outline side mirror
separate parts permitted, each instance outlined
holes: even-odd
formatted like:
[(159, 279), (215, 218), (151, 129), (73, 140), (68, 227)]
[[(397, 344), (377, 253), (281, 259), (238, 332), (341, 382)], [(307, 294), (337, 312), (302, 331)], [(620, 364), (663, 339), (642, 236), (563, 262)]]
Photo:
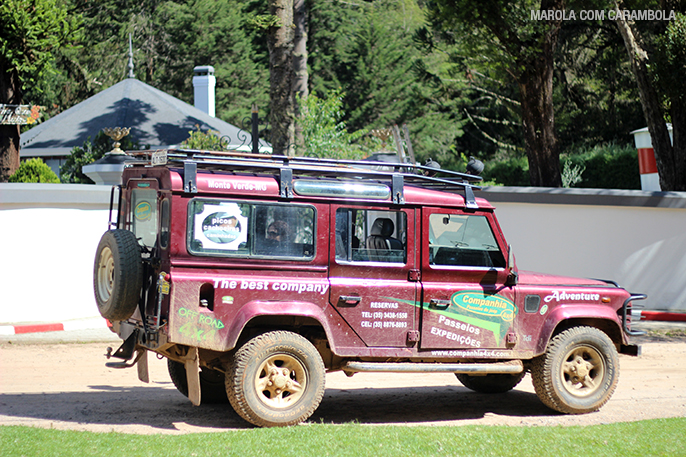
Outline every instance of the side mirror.
[(515, 286), (518, 282), (518, 275), (515, 262), (514, 255), (512, 251), (511, 245), (508, 245), (507, 260), (507, 264), (506, 268), (508, 273), (507, 279), (505, 285), (510, 286)]

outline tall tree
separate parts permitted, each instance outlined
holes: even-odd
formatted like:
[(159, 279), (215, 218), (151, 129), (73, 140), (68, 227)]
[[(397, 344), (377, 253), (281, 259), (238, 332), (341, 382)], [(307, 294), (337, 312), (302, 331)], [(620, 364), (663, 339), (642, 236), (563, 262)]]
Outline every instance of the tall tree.
[[(193, 89), (191, 81), (193, 67), (197, 65), (214, 65), (217, 80), (216, 93), (216, 103), (217, 117), (243, 128), (243, 120), (249, 117), (252, 103), (265, 108), (268, 102), (268, 52), (264, 41), (264, 30), (253, 26), (248, 21), (251, 16), (246, 10), (251, 5), (242, 0), (190, 0), (181, 2), (164, 2), (154, 12), (154, 22), (157, 30), (154, 53), (150, 58), (154, 65), (154, 77), (149, 84), (193, 104)], [(141, 56), (148, 56), (147, 51), (140, 49)]]
[(293, 94), (293, 52), (294, 36), (293, 13), (293, 0), (269, 0), (269, 12), (276, 21), (268, 30), (269, 61), (270, 75), (270, 108), (271, 142), (274, 154), (294, 155), (295, 145), (295, 106)]
[(553, 85), (554, 53), (567, 0), (530, 0), (514, 3), (504, 0), (434, 0), (428, 3), (431, 22), (446, 35), (458, 36), (467, 43), (471, 42), (474, 49), (487, 47), (495, 66), (499, 66), (517, 82), (520, 96), (522, 124), (529, 166), (530, 181), (533, 186), (560, 187), (561, 183), (558, 146), (555, 131), (553, 101)]
[[(33, 84), (51, 70), (54, 50), (64, 45), (74, 38), (77, 32), (80, 20), (79, 16), (69, 16), (65, 4), (60, 0), (4, 0), (0, 5), (0, 104), (18, 105), (23, 103), (23, 93), (25, 86)], [(19, 149), (20, 131), (18, 125), (0, 125), (0, 182), (6, 182), (19, 166)]]
[(293, 69), (294, 75), (292, 92), (295, 99), (295, 114), (296, 118), (295, 129), (295, 141), (298, 148), (303, 152), (299, 155), (305, 154), (305, 142), (302, 123), (307, 107), (307, 99), (309, 94), (307, 61), (308, 57), (307, 47), (308, 29), (308, 10), (306, 0), (294, 0), (294, 26)]
[[(674, 19), (652, 44), (643, 40), (637, 26), (622, 14), (623, 6), (620, 1), (615, 0), (616, 24), (625, 44), (639, 91), (641, 103), (653, 146), (662, 191), (686, 191), (686, 87), (682, 81), (686, 66), (686, 15), (677, 13)], [(673, 139), (672, 145), (665, 122), (666, 117), (672, 119)]]

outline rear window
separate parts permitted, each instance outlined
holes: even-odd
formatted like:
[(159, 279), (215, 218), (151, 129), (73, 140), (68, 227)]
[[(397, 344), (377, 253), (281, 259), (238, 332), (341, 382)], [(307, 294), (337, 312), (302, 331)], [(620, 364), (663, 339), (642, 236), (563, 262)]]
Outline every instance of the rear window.
[(308, 260), (314, 258), (315, 211), (313, 207), (302, 205), (279, 205), (236, 201), (195, 199), (190, 202), (187, 241), (189, 252), (194, 255), (240, 257), (273, 258), (286, 258)]
[(141, 245), (150, 248), (154, 247), (157, 240), (158, 223), (157, 220), (157, 191), (153, 189), (141, 189), (137, 188), (132, 191), (132, 215), (131, 219), (132, 223), (132, 230)]
[(336, 238), (335, 245), (337, 261), (361, 262), (406, 263), (407, 257), (406, 239), (407, 235), (407, 217), (404, 212), (396, 211), (371, 210), (351, 208), (339, 208), (336, 213)]

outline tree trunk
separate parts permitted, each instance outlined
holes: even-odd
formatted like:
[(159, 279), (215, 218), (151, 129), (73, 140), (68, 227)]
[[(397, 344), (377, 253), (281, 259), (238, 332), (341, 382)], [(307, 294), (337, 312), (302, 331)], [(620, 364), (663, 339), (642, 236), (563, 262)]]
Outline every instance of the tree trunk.
[(295, 117), (294, 98), (292, 94), (293, 80), (293, 70), (292, 57), (294, 32), (293, 23), (293, 0), (270, 0), (269, 6), (271, 14), (279, 18), (281, 27), (270, 27), (268, 34), (268, 43), (270, 62), (270, 107), (271, 141), (274, 154), (293, 156), (295, 143)]
[[(9, 177), (16, 171), (20, 163), (19, 153), (20, 149), (20, 125), (0, 125), (0, 182), (8, 182)], [(8, 70), (4, 62), (0, 62), (0, 104), (12, 104), (17, 105), (21, 104), (22, 98), (20, 82), (17, 71), (13, 69)]]
[(306, 107), (305, 105), (309, 93), (308, 89), (307, 48), (307, 41), (308, 13), (306, 0), (294, 0), (294, 23), (295, 29), (293, 55), (293, 70), (294, 74), (293, 85), (293, 93), (296, 119), (295, 130), (295, 139), (298, 155), (304, 155), (306, 153), (302, 128), (300, 120), (305, 114)]
[[(676, 173), (677, 166), (672, 145), (669, 137), (669, 133), (664, 120), (664, 114), (658, 94), (652, 84), (648, 68), (648, 56), (640, 42), (640, 38), (621, 14), (617, 14), (616, 24), (625, 44), (631, 63), (632, 70), (636, 78), (643, 112), (647, 122), (656, 161), (662, 191), (686, 189), (678, 189)], [(622, 9), (616, 0), (614, 8), (618, 11)], [(682, 184), (685, 178), (681, 177)]]
[(679, 99), (672, 99), (670, 112), (672, 123), (673, 151), (675, 162), (675, 178), (674, 187), (668, 190), (679, 191), (686, 191), (686, 97)]
[(554, 129), (554, 114), (552, 98), (552, 64), (548, 73), (545, 69), (528, 68), (519, 79), (519, 87), (521, 96), (522, 116), (522, 122), (529, 166), (530, 181), (532, 186), (553, 187), (561, 187), (562, 183), (559, 159), (559, 152)]
[[(517, 76), (521, 99), (522, 120), (526, 149), (529, 165), (530, 182), (532, 186), (553, 187), (561, 187), (562, 183), (559, 158), (559, 151), (555, 131), (553, 96), (554, 53), (561, 25), (561, 21), (547, 21), (549, 27), (542, 39), (542, 48), (540, 52), (532, 56), (527, 56), (517, 62), (518, 66), (525, 69)], [(543, 2), (541, 9), (565, 9), (565, 1), (553, 1), (547, 3)]]

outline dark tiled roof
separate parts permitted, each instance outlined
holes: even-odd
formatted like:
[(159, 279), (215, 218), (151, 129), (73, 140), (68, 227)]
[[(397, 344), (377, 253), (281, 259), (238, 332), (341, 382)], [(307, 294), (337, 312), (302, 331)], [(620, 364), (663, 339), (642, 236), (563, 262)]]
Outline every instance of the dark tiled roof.
[(202, 130), (212, 129), (219, 132), (219, 136), (226, 136), (230, 145), (250, 144), (251, 140), (249, 132), (245, 132), (186, 103), (136, 79), (130, 77), (21, 134), (21, 157), (68, 156), (73, 147), (82, 145), (88, 137), (94, 138), (101, 129), (107, 127), (131, 127), (130, 136), (142, 146), (149, 145), (152, 149), (163, 148), (177, 145), (190, 136), (188, 132), (195, 129), (198, 124)]

